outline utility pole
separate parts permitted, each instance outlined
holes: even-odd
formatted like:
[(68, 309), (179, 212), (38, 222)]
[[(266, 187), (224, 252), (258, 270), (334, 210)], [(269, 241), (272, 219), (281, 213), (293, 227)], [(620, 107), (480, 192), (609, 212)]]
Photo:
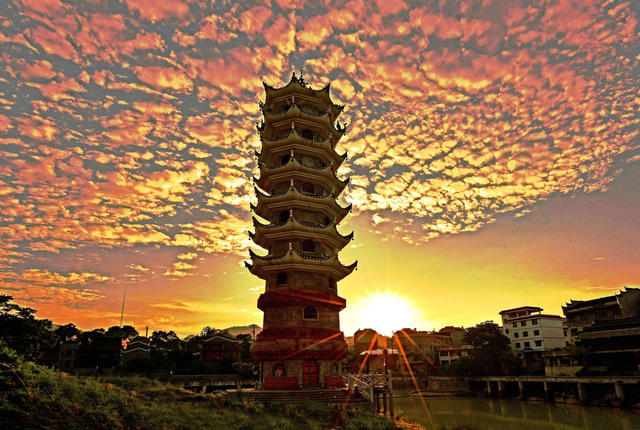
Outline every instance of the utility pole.
[(126, 286), (125, 285), (123, 292), (122, 306), (120, 324), (120, 328), (122, 328), (123, 324), (123, 318), (125, 303), (126, 290)]

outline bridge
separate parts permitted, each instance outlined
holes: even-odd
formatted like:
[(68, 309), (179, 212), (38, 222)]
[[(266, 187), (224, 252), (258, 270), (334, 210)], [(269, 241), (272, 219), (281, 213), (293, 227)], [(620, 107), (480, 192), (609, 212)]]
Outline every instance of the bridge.
[(392, 388), (392, 379), (390, 374), (380, 374), (373, 373), (356, 375), (349, 374), (345, 377), (348, 388), (352, 393), (359, 393), (373, 405), (377, 413), (381, 412), (382, 405), (382, 412), (385, 416), (388, 409), (390, 417), (394, 418), (394, 412)]

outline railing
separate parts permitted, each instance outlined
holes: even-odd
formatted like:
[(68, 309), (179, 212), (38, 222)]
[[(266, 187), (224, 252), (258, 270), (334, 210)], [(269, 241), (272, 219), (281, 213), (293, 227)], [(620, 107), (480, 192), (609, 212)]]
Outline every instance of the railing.
[(328, 260), (332, 258), (332, 256), (318, 256), (301, 252), (297, 254), (302, 258), (310, 260), (323, 261), (324, 261)]
[(316, 117), (321, 117), (325, 115), (328, 115), (328, 112), (325, 112), (315, 111), (311, 109), (305, 105), (301, 105), (303, 106), (298, 106), (301, 112), (302, 112), (308, 115)]
[(374, 401), (374, 394), (376, 390), (391, 390), (392, 386), (391, 374), (362, 374), (358, 376), (349, 374), (346, 377), (348, 387), (352, 392), (357, 388), (358, 392), (364, 396), (368, 400), (373, 403)]
[(329, 195), (311, 193), (302, 191), (297, 191), (301, 194), (305, 196), (315, 198), (322, 199), (328, 196)]
[(325, 229), (331, 225), (332, 224), (323, 225), (319, 225), (313, 224), (309, 222), (298, 219), (300, 218), (295, 217), (296, 221), (300, 224), (306, 227), (318, 229)]

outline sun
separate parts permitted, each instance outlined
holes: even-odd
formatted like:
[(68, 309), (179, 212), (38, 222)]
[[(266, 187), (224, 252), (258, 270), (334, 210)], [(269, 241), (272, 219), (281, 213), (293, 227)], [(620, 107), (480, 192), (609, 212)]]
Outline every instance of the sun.
[(382, 335), (391, 336), (394, 331), (404, 328), (416, 326), (420, 320), (421, 323), (420, 312), (416, 310), (412, 303), (408, 298), (387, 290), (383, 292), (367, 293), (366, 296), (356, 300), (350, 307), (357, 322), (356, 325), (360, 328), (372, 328)]

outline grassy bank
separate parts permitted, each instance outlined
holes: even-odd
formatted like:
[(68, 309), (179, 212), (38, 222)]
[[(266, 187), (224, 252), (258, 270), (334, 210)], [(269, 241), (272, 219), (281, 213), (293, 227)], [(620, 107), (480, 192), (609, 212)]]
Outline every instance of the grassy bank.
[[(284, 429), (325, 429), (334, 417), (332, 412), (325, 404), (285, 405), (268, 407), (258, 402), (242, 402), (231, 397), (221, 398), (204, 394), (197, 394), (153, 380), (139, 377), (88, 378), (68, 375), (22, 360), (8, 349), (0, 347), (0, 397), (0, 428), (7, 429), (43, 428), (52, 429), (219, 429)], [(376, 429), (394, 429), (393, 423), (383, 418), (377, 417), (367, 411), (347, 411), (345, 420), (342, 426), (345, 430)]]

